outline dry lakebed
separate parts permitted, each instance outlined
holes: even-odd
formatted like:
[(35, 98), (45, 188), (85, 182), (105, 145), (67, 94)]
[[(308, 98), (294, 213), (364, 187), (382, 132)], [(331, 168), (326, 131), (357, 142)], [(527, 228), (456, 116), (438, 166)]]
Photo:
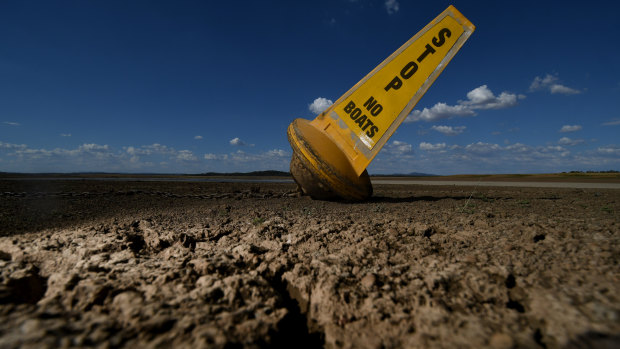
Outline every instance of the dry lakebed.
[(293, 183), (206, 182), (60, 179), (48, 180), (22, 178), (17, 180), (0, 179), (0, 348), (66, 348), (70, 347), (189, 348), (282, 347), (385, 348), (620, 348), (620, 189), (501, 187), (375, 184), (373, 199), (360, 203), (314, 200), (299, 195)]

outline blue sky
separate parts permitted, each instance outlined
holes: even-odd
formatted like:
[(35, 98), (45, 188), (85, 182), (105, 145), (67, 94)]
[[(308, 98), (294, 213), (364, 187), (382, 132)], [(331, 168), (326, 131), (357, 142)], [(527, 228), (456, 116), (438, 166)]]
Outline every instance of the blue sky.
[(296, 117), (311, 119), (452, 3), (478, 28), (369, 167), (370, 174), (417, 172), (444, 174), (473, 173), (536, 173), (578, 170), (620, 170), (620, 22), (618, 1), (416, 1), (392, 0), (264, 1), (50, 1), (7, 0), (0, 2), (0, 172), (71, 172), (76, 171), (194, 173), (218, 171), (288, 170), (291, 150), (286, 138), (286, 127)]

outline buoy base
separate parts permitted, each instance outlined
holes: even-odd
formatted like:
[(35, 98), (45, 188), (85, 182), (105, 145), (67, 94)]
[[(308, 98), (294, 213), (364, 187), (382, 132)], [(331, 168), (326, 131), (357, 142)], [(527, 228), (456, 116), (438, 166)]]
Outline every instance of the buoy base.
[(323, 131), (317, 128), (310, 122), (304, 119), (296, 119), (289, 126), (287, 131), (288, 139), (293, 151), (290, 168), (292, 176), (303, 192), (315, 199), (327, 200), (340, 198), (349, 201), (359, 201), (367, 199), (372, 195), (372, 185), (366, 169), (359, 177), (343, 152)]

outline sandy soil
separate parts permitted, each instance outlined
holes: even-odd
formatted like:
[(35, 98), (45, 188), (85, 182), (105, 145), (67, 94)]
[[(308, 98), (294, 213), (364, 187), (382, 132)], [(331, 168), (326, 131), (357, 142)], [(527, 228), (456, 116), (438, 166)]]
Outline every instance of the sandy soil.
[(611, 348), (620, 346), (620, 190), (415, 186), (377, 185), (372, 200), (364, 203), (314, 201), (297, 195), (295, 185), (275, 184), (4, 180), (0, 182), (0, 347), (230, 347), (461, 348)]

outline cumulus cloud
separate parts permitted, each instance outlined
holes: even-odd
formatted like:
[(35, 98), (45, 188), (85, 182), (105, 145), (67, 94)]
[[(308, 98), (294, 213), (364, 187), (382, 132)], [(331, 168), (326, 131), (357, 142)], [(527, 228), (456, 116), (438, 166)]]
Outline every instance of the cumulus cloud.
[(501, 148), (498, 144), (485, 143), (483, 142), (476, 142), (478, 143), (473, 143), (466, 146), (464, 147), (465, 151), (474, 153), (483, 154), (487, 154), (495, 152), (502, 149)]
[(227, 154), (218, 154), (210, 153), (204, 154), (203, 159), (211, 161), (217, 160), (220, 166), (226, 167), (227, 166), (232, 167), (238, 172), (241, 168), (245, 168), (250, 171), (254, 171), (258, 169), (287, 169), (290, 159), (290, 153), (281, 149), (274, 149), (263, 152), (249, 153), (243, 151), (239, 149), (240, 150)]
[(558, 77), (550, 74), (548, 74), (543, 78), (536, 76), (529, 88), (530, 92), (538, 91), (543, 90), (547, 90), (553, 94), (559, 94), (572, 95), (581, 93), (581, 90), (574, 89), (558, 83), (559, 79)]
[(578, 131), (582, 129), (582, 126), (580, 125), (565, 125), (558, 131), (562, 133), (574, 132)]
[(242, 146), (246, 145), (240, 138), (236, 137), (237, 138), (234, 138), (229, 141), (230, 145), (237, 146)]
[(326, 110), (328, 108), (333, 104), (333, 101), (326, 98), (321, 97), (317, 97), (312, 103), (308, 105), (309, 110), (315, 114), (319, 114)]
[(0, 141), (0, 149), (8, 150), (25, 149), (27, 148), (27, 145), (23, 144), (15, 144), (7, 143)]
[(34, 149), (24, 145), (10, 145), (7, 147), (0, 147), (12, 151), (7, 155), (15, 157), (21, 160), (28, 159), (26, 160), (36, 162), (39, 161), (44, 162), (48, 160), (57, 160), (70, 159), (78, 163), (87, 161), (102, 162), (112, 157), (113, 155), (108, 145), (88, 144), (83, 144), (74, 149), (64, 149), (60, 148), (50, 149)]
[(401, 141), (395, 140), (386, 144), (384, 147), (383, 151), (390, 154), (398, 156), (400, 156), (413, 153), (413, 147), (411, 144)]
[(229, 141), (229, 144), (235, 146), (247, 146), (252, 147), (255, 145), (253, 144), (249, 144), (237, 137), (235, 137)]
[(558, 144), (562, 145), (573, 146), (584, 143), (585, 141), (582, 139), (572, 139), (568, 137), (563, 137), (559, 139)]
[(620, 145), (610, 145), (595, 147), (572, 147), (558, 144), (542, 145), (530, 145), (522, 143), (512, 143), (500, 144), (481, 141), (460, 144), (420, 142), (419, 147), (420, 151), (405, 160), (388, 152), (381, 152), (369, 167), (369, 173), (396, 173), (417, 172), (441, 174), (487, 173), (549, 173), (576, 170), (602, 170), (617, 169), (620, 164)]
[(11, 126), (20, 126), (21, 124), (16, 122), (8, 121), (4, 121), (3, 124)]
[(405, 120), (405, 122), (427, 121), (427, 122), (440, 120), (441, 119), (445, 119), (457, 116), (473, 116), (477, 114), (470, 108), (466, 106), (462, 105), (450, 106), (444, 103), (440, 102), (430, 108), (424, 108), (422, 111), (418, 110), (414, 110)]
[(532, 148), (524, 144), (518, 143), (514, 143), (516, 144), (508, 145), (505, 148), (505, 149), (510, 151), (518, 153), (522, 153), (529, 152), (531, 149)]
[(506, 92), (502, 92), (499, 96), (495, 96), (491, 90), (485, 85), (483, 85), (467, 93), (468, 101), (461, 101), (459, 102), (465, 105), (469, 105), (473, 109), (502, 109), (516, 106), (518, 99), (522, 99), (526, 96)]
[(504, 146), (495, 143), (475, 142), (463, 146), (457, 145), (448, 146), (442, 143), (437, 144), (421, 143), (421, 148), (441, 151), (434, 151), (432, 156), (424, 158), (431, 166), (437, 166), (443, 164), (448, 172), (457, 167), (461, 168), (460, 173), (496, 172), (501, 168), (511, 168), (518, 173), (523, 172), (525, 168), (538, 171), (545, 166), (557, 165), (562, 163), (570, 164), (570, 151), (563, 147), (555, 145), (535, 147), (520, 143), (508, 144)]
[(108, 145), (88, 144), (84, 144), (80, 146), (79, 145), (78, 150), (82, 151), (91, 152), (105, 152), (109, 150), (110, 149)]
[(141, 150), (136, 148), (132, 146), (128, 146), (130, 147), (124, 147), (125, 152), (130, 155), (137, 155)]
[(394, 14), (399, 11), (399, 4), (397, 0), (386, 0), (385, 2), (385, 6), (388, 14)]
[(598, 153), (606, 155), (616, 155), (620, 156), (620, 146), (610, 145), (609, 146), (599, 147), (597, 150)]
[(287, 152), (281, 149), (272, 149), (274, 150), (267, 151), (266, 154), (267, 156), (272, 157), (287, 157), (291, 155)]
[(197, 161), (198, 159), (191, 151), (187, 150), (180, 150), (177, 155), (176, 157), (178, 160), (185, 161)]
[(460, 134), (464, 132), (466, 128), (465, 126), (454, 126), (456, 127), (449, 126), (437, 125), (430, 127), (434, 130), (443, 134), (453, 136), (451, 135), (456, 135)]
[(557, 77), (550, 74), (548, 74), (543, 78), (536, 76), (534, 80), (532, 82), (529, 88), (530, 92), (536, 91), (539, 90), (550, 87), (551, 85), (555, 83), (558, 79)]
[(439, 143), (433, 144), (425, 142), (421, 142), (418, 147), (422, 150), (429, 151), (438, 151), (446, 149), (446, 143)]
[(129, 146), (123, 148), (127, 154), (132, 155), (170, 155), (174, 156), (178, 153), (174, 149), (158, 143), (155, 143), (151, 145), (144, 145), (139, 147)]
[(195, 141), (196, 140), (200, 140), (203, 139), (203, 136), (199, 135), (198, 135), (194, 136)]
[(217, 166), (217, 171), (229, 172), (265, 170), (287, 170), (290, 162), (290, 152), (282, 149), (275, 149), (250, 153), (239, 150), (232, 153), (222, 154), (209, 153), (198, 155), (187, 149), (180, 150), (157, 143), (149, 145), (133, 146), (126, 146), (116, 150), (111, 146), (92, 143), (87, 143), (71, 149), (56, 148), (50, 149), (31, 148), (24, 144), (5, 143), (0, 141), (0, 161), (3, 165), (3, 170), (19, 172), (80, 172), (85, 171), (102, 172), (120, 172), (201, 173), (207, 171), (212, 166)]
[(519, 95), (507, 92), (503, 92), (498, 96), (494, 95), (487, 85), (483, 85), (472, 90), (467, 93), (467, 100), (462, 101), (458, 101), (457, 105), (451, 106), (441, 102), (436, 104), (432, 107), (421, 110), (414, 110), (405, 120), (405, 122), (427, 121), (428, 122), (460, 116), (473, 116), (477, 115), (476, 110), (501, 109), (517, 106), (518, 100), (526, 97), (523, 95)]

